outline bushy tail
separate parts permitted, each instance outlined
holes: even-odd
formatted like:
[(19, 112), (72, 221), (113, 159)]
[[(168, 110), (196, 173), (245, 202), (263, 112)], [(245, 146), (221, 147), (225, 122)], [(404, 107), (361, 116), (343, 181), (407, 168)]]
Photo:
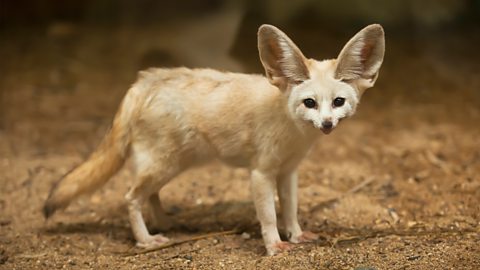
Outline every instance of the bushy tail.
[(45, 217), (48, 218), (55, 213), (56, 210), (66, 208), (74, 199), (83, 194), (91, 192), (105, 184), (123, 165), (127, 157), (130, 146), (130, 131), (131, 121), (135, 113), (136, 101), (132, 90), (128, 92), (121, 106), (115, 117), (111, 130), (108, 132), (99, 146), (84, 163), (75, 168), (58, 182), (53, 185), (47, 200), (44, 205), (43, 212)]

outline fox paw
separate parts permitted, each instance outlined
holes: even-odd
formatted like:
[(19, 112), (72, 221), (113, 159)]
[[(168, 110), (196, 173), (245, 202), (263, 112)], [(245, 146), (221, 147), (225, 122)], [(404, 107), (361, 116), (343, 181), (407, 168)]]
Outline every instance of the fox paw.
[(293, 243), (301, 243), (312, 242), (318, 240), (319, 236), (316, 234), (312, 232), (308, 231), (304, 231), (299, 235), (295, 237), (291, 237), (289, 241)]
[(158, 247), (168, 242), (169, 240), (168, 238), (160, 234), (155, 234), (157, 235), (151, 235), (146, 241), (138, 242), (137, 242), (136, 246), (141, 248), (148, 249)]
[(283, 241), (281, 241), (268, 246), (267, 247), (267, 255), (271, 256), (274, 255), (278, 254), (282, 252), (287, 251), (293, 248), (293, 246), (291, 243)]

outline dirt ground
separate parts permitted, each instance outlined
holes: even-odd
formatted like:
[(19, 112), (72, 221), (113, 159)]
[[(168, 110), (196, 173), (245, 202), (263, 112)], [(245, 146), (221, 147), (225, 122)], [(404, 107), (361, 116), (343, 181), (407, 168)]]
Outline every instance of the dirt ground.
[[(141, 29), (77, 26), (53, 33), (42, 28), (25, 31), (12, 30), (2, 34), (0, 48), (2, 97), (0, 126), (0, 269), (335, 269), (480, 269), (480, 79), (478, 71), (479, 55), (469, 53), (478, 51), (478, 30), (451, 31), (439, 34), (425, 33), (389, 35), (388, 27), (386, 59), (376, 86), (365, 94), (356, 116), (345, 122), (330, 135), (322, 137), (299, 169), (300, 221), (304, 228), (319, 233), (322, 238), (316, 243), (298, 245), (294, 250), (272, 257), (266, 257), (249, 191), (248, 171), (214, 164), (184, 173), (161, 191), (161, 198), (173, 221), (173, 227), (164, 234), (176, 240), (235, 229), (233, 234), (206, 237), (145, 254), (136, 255), (123, 197), (133, 178), (130, 163), (105, 186), (90, 196), (82, 198), (47, 222), (43, 218), (41, 208), (52, 183), (88, 156), (104, 134), (123, 95), (135, 78), (137, 70), (145, 65), (142, 55), (150, 55), (135, 40), (149, 41), (154, 30)], [(293, 28), (288, 31), (307, 55), (320, 59), (335, 56), (342, 45), (354, 32), (320, 34), (318, 29), (300, 31)], [(255, 28), (244, 27), (241, 34), (246, 38), (233, 52), (249, 70), (261, 72), (256, 51)]]

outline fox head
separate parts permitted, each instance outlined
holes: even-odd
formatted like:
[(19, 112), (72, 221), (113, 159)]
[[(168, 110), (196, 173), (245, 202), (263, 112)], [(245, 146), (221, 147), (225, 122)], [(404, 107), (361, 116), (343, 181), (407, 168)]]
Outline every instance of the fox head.
[(320, 61), (312, 59), (307, 59), (289, 37), (277, 28), (270, 25), (262, 25), (258, 32), (258, 46), (260, 59), (270, 83), (277, 87), (288, 96), (288, 110), (295, 121), (302, 125), (312, 126), (321, 130), (326, 134), (330, 133), (338, 124), (341, 120), (353, 115), (361, 97), (365, 90), (373, 86), (378, 76), (384, 55), (385, 45), (383, 28), (378, 23), (365, 27), (349, 40), (339, 54), (337, 59)]

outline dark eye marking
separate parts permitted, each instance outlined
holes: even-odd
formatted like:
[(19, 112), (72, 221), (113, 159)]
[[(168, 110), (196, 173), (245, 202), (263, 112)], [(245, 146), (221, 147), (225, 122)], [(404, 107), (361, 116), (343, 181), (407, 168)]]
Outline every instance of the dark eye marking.
[(341, 97), (338, 97), (334, 99), (333, 102), (333, 107), (339, 107), (343, 106), (345, 102), (345, 98)]
[(317, 104), (316, 101), (310, 98), (306, 98), (308, 99), (303, 100), (303, 105), (304, 103), (305, 107), (310, 108), (315, 108)]

